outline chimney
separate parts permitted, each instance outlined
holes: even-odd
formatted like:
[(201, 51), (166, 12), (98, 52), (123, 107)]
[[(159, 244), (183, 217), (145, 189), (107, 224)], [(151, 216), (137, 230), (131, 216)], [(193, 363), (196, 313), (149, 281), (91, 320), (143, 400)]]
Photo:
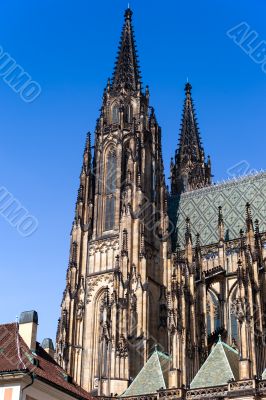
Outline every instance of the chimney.
[(55, 351), (54, 346), (52, 339), (48, 338), (45, 338), (42, 343), (41, 347), (45, 350), (47, 354), (53, 358), (54, 358)]
[(36, 350), (37, 329), (38, 323), (38, 315), (36, 311), (26, 311), (21, 313), (19, 320), (19, 333), (22, 338), (29, 348), (31, 350), (35, 352)]

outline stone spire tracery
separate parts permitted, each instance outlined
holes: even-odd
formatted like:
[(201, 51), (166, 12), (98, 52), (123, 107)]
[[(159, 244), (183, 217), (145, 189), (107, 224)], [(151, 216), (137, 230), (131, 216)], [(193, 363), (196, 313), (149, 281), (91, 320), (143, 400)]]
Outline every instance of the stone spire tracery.
[(191, 92), (192, 87), (190, 83), (185, 84), (185, 93), (186, 95), (184, 105), (179, 141), (179, 146), (176, 151), (175, 158), (171, 163), (171, 190), (172, 194), (180, 194), (183, 192), (197, 189), (211, 184), (211, 163), (209, 157), (206, 163), (204, 150), (201, 141), (193, 102)]
[[(67, 275), (67, 287), (63, 299), (57, 339), (57, 359), (78, 384), (82, 385), (85, 389), (106, 395), (117, 392), (121, 393), (127, 388), (130, 378), (135, 377), (146, 361), (155, 342), (166, 348), (167, 333), (165, 325), (159, 335), (158, 328), (163, 318), (159, 302), (164, 281), (164, 264), (171, 259), (167, 257), (168, 243), (167, 192), (162, 160), (161, 131), (154, 110), (149, 103), (149, 89), (142, 90), (132, 23), (132, 11), (127, 9), (112, 80), (108, 80), (103, 96), (100, 116), (96, 123), (93, 158), (91, 152), (90, 137), (88, 137), (86, 145), (71, 240), (71, 258), (72, 272)], [(79, 282), (85, 283), (85, 289), (79, 287)], [(166, 258), (160, 257), (164, 253)]]

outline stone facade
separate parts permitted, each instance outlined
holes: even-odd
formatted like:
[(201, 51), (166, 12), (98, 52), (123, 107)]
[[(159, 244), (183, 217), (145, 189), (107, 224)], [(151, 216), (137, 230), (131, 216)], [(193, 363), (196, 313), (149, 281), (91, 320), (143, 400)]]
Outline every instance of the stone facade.
[[(144, 398), (174, 398), (237, 397), (242, 389), (247, 393), (264, 393), (263, 381), (259, 381), (266, 364), (264, 340), (266, 296), (265, 266), (266, 248), (265, 219), (264, 205), (266, 174), (221, 185), (212, 185), (210, 157), (206, 160), (197, 125), (190, 84), (185, 85), (185, 100), (179, 144), (171, 164), (171, 194), (166, 188), (161, 143), (161, 130), (149, 101), (149, 88), (142, 88), (132, 24), (132, 10), (125, 11), (125, 21), (113, 76), (105, 87), (100, 116), (96, 125), (93, 155), (90, 134), (86, 141), (74, 222), (71, 234), (70, 258), (57, 335), (56, 357), (59, 364), (85, 389), (102, 396), (122, 395), (146, 363), (155, 345), (170, 356), (168, 371), (164, 371), (166, 388)], [(238, 353), (239, 382), (227, 383), (221, 387), (187, 390), (219, 336)], [(235, 199), (241, 188), (244, 194), (240, 200)]]
[(145, 362), (153, 345), (160, 341), (166, 347), (167, 333), (158, 331), (159, 311), (157, 305), (164, 279), (163, 275), (164, 265), (171, 261), (162, 255), (167, 253), (167, 228), (168, 224), (167, 209), (167, 193), (163, 171), (161, 144), (161, 130), (157, 122), (154, 110), (150, 108), (148, 86), (143, 94), (137, 63), (135, 45), (131, 21), (131, 11), (127, 9), (118, 57), (112, 81), (109, 81), (104, 92), (101, 114), (96, 126), (94, 156), (91, 155), (90, 135), (88, 136), (80, 180), (81, 180), (71, 238), (70, 261), (67, 276), (67, 284), (62, 303), (62, 310), (57, 339), (57, 358), (67, 371), (87, 390), (94, 390), (98, 387), (99, 392), (107, 394), (124, 391), (127, 387), (130, 377), (134, 377)]
[[(247, 399), (255, 399), (266, 400), (266, 380), (251, 379), (249, 380), (244, 380), (235, 382), (231, 382), (226, 385), (191, 390), (183, 388), (175, 388), (157, 391), (156, 393), (147, 395), (126, 397), (125, 400), (196, 400), (200, 400), (209, 399), (207, 400), (228, 399), (240, 400)], [(117, 399), (117, 397), (102, 397), (102, 400), (112, 400)]]

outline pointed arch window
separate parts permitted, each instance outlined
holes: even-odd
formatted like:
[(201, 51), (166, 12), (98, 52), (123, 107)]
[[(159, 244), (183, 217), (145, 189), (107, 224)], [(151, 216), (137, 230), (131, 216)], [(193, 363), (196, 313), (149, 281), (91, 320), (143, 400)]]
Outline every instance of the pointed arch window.
[(233, 343), (233, 341), (237, 342), (238, 340), (238, 324), (236, 316), (234, 313), (231, 313), (231, 338)]
[(115, 150), (111, 149), (107, 155), (106, 170), (105, 193), (106, 194), (105, 209), (105, 218), (104, 229), (105, 231), (112, 230), (115, 224), (115, 202), (116, 180), (116, 173), (117, 175), (116, 166), (117, 166)]
[(221, 327), (220, 312), (220, 308), (219, 301), (217, 297), (212, 291), (208, 291), (207, 308), (207, 329), (208, 335), (215, 331)]
[(119, 123), (119, 108), (117, 104), (114, 104), (112, 110), (112, 123)]
[(93, 363), (92, 367), (93, 369), (93, 376), (98, 377), (99, 379), (108, 377), (109, 365), (110, 343), (110, 332), (111, 310), (110, 305), (108, 299), (108, 291), (102, 288), (96, 295), (94, 299), (93, 305), (94, 321), (94, 325), (95, 345), (93, 349), (93, 359), (98, 361), (98, 363)]
[(111, 194), (115, 193), (116, 185), (116, 157), (115, 150), (113, 149), (108, 153), (107, 157), (106, 170), (106, 178), (105, 193), (107, 194)]
[(108, 231), (113, 229), (114, 228), (114, 224), (115, 206), (115, 201), (114, 197), (107, 197), (106, 200), (106, 204), (105, 223), (105, 231)]
[(237, 298), (236, 300), (237, 289), (235, 289), (231, 297), (230, 304), (230, 330), (231, 340), (232, 344), (233, 342), (237, 343), (238, 341), (238, 329), (237, 310)]
[(129, 105), (126, 105), (125, 110), (125, 122), (130, 123), (132, 122), (133, 116), (133, 108), (131, 104), (127, 104)]

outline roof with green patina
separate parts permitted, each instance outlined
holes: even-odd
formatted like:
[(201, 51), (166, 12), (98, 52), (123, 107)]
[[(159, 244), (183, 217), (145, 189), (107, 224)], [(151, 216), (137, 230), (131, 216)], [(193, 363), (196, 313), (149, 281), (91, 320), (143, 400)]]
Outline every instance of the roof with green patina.
[(212, 387), (226, 385), (230, 379), (239, 380), (239, 359), (238, 352), (220, 340), (219, 340), (198, 372), (192, 381), (190, 387), (191, 389), (200, 388)]
[(180, 198), (175, 197), (169, 198), (169, 216), (173, 223), (177, 227), (176, 238), (182, 249), (185, 242), (186, 217), (190, 218), (193, 243), (195, 243), (195, 235), (200, 232), (200, 241), (202, 245), (213, 244), (218, 242), (218, 207), (221, 205), (225, 227), (225, 239), (229, 240), (238, 238), (240, 229), (245, 229), (245, 207), (247, 202), (251, 204), (251, 208), (253, 220), (258, 219), (260, 226), (260, 232), (266, 232), (266, 173), (264, 172), (234, 180), (189, 192), (183, 193)]
[(170, 357), (165, 354), (155, 350), (134, 380), (129, 387), (123, 394), (121, 397), (137, 396), (147, 394), (152, 394), (156, 393), (160, 389), (166, 389), (167, 377), (170, 365)]

